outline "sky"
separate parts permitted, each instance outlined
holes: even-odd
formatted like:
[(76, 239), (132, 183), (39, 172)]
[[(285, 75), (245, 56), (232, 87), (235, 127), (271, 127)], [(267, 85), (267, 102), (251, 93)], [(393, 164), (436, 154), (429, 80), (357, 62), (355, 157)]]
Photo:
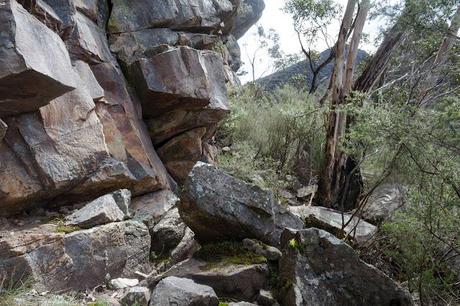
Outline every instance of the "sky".
[[(292, 18), (287, 14), (282, 11), (286, 1), (284, 0), (265, 0), (266, 7), (258, 24), (262, 25), (266, 30), (273, 28), (280, 36), (280, 43), (282, 51), (286, 54), (295, 53), (300, 53), (301, 51), (296, 32), (294, 31)], [(257, 47), (257, 43), (255, 36), (257, 26), (255, 25), (239, 40), (242, 56), (243, 66), (241, 70), (250, 71), (250, 67), (248, 64), (248, 55), (251, 56)], [(368, 23), (365, 28), (366, 34), (370, 35), (369, 42), (360, 46), (361, 49), (372, 53), (375, 49), (373, 42), (378, 32), (379, 24), (377, 22)], [(256, 78), (270, 74), (273, 70), (271, 62), (266, 54), (260, 54), (256, 72)], [(340, 20), (332, 24), (328, 29), (328, 34), (337, 33), (340, 25)], [(313, 48), (317, 51), (322, 51), (328, 48), (326, 43), (320, 42)], [(244, 84), (252, 79), (252, 75), (249, 73), (239, 77)], [(346, 0), (337, 0), (335, 1), (345, 7)]]

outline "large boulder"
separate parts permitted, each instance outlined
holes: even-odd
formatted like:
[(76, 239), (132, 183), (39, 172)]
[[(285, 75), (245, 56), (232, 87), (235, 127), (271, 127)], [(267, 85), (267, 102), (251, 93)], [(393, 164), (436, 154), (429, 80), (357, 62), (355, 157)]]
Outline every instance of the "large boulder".
[(198, 162), (191, 171), (184, 185), (183, 199), (180, 204), (179, 208), (183, 220), (195, 233), (199, 241), (235, 240), (247, 238), (254, 238), (271, 245), (278, 246), (282, 231), (287, 227), (298, 229), (303, 228), (303, 223), (301, 219), (286, 210), (276, 199), (272, 192), (263, 190), (258, 187), (249, 185), (231, 176), (209, 164)]
[(375, 223), (380, 223), (390, 218), (393, 214), (397, 210), (404, 206), (404, 200), (403, 189), (401, 185), (395, 184), (383, 184), (374, 190), (374, 191), (369, 198), (363, 210), (362, 217), (370, 222)]
[(265, 10), (265, 5), (264, 0), (242, 0), (240, 5), (238, 9), (237, 16), (232, 33), (236, 39), (240, 38), (261, 18), (264, 8)]
[(377, 227), (350, 213), (345, 213), (322, 207), (316, 206), (295, 206), (293, 207), (289, 207), (289, 211), (303, 219), (305, 222), (306, 227), (316, 227), (327, 231), (341, 238), (346, 238), (358, 244), (363, 244), (373, 237), (377, 232)]
[(75, 85), (74, 75), (68, 53), (60, 37), (31, 15), (19, 4), (13, 0), (1, 0), (0, 5), (0, 26), (2, 33), (0, 40), (0, 116), (17, 114), (34, 111), (47, 104), (52, 100), (74, 89)]
[(359, 255), (348, 245), (334, 236), (322, 230), (311, 228), (298, 231), (287, 229), (283, 232), (281, 242), (283, 255), (279, 263), (279, 271), (281, 283), (281, 304), (286, 306), (297, 305), (382, 305), (413, 305), (410, 294), (404, 290), (397, 284), (382, 272), (360, 260)]
[(152, 241), (152, 251), (154, 251), (158, 254), (167, 254), (180, 243), (185, 234), (186, 226), (181, 219), (177, 208), (173, 208), (165, 214), (157, 224), (151, 229)]
[(173, 0), (150, 0), (141, 2), (125, 0), (116, 0), (112, 2), (113, 4), (112, 13), (108, 25), (108, 29), (110, 33), (115, 33), (132, 32), (150, 28), (158, 28), (187, 29), (191, 31), (204, 32), (208, 32), (217, 31), (222, 28), (222, 22), (225, 22), (231, 15), (235, 9), (229, 0), (189, 0), (185, 1)]
[(200, 50), (213, 50), (221, 41), (219, 36), (215, 35), (177, 31), (167, 28), (149, 28), (138, 31), (115, 34), (110, 35), (109, 40), (111, 51), (115, 53), (120, 61), (125, 65), (129, 65), (138, 59), (150, 54), (161, 53), (160, 51), (173, 47), (186, 46)]
[(131, 81), (136, 88), (142, 103), (144, 117), (158, 117), (163, 114), (176, 109), (201, 109), (209, 105), (212, 109), (220, 109), (224, 112), (228, 111), (228, 105), (222, 57), (218, 53), (211, 51), (201, 51), (186, 47), (180, 47), (146, 58), (141, 58), (130, 66), (129, 72)]
[(106, 34), (102, 28), (101, 28), (89, 18), (77, 10), (73, 18), (75, 22), (75, 26), (68, 40), (66, 41), (70, 55), (75, 59), (80, 59), (90, 63), (109, 62), (112, 58), (112, 56), (109, 49)]
[(204, 306), (217, 306), (219, 302), (214, 290), (210, 287), (198, 284), (192, 280), (183, 278), (173, 277), (168, 277), (159, 282), (153, 291), (149, 306), (162, 306), (166, 305), (187, 306), (191, 305)]
[(220, 261), (215, 262), (213, 261), (209, 262), (199, 259), (191, 258), (172, 267), (163, 273), (149, 278), (148, 281), (149, 286), (153, 287), (160, 281), (165, 278), (172, 276), (191, 279), (197, 283), (212, 287), (219, 296), (230, 297), (234, 299), (251, 300), (255, 300), (260, 290), (264, 288), (268, 285), (270, 274), (269, 269), (267, 264), (234, 264), (227, 262), (225, 258)]
[(146, 224), (149, 229), (153, 229), (166, 213), (172, 209), (179, 203), (179, 199), (172, 191), (168, 190), (162, 190), (157, 192), (148, 194), (143, 196), (134, 198), (131, 205), (131, 210), (133, 214), (133, 219), (142, 222)]
[(119, 67), (113, 63), (100, 63), (102, 64), (92, 65), (91, 68), (98, 82), (104, 90), (105, 94), (104, 98), (98, 101), (96, 107), (96, 112), (102, 123), (106, 142), (109, 151), (112, 156), (126, 164), (134, 178), (131, 189), (135, 195), (147, 193), (170, 188), (168, 174), (163, 164), (154, 149), (146, 127), (142, 119), (141, 105), (132, 97), (124, 77)]
[(207, 128), (201, 127), (199, 128), (193, 129), (183, 133), (172, 139), (158, 149), (158, 153), (172, 177), (179, 183), (183, 183), (187, 177), (187, 176), (197, 161), (201, 160), (203, 155), (203, 143)]
[(114, 158), (109, 152), (102, 123), (96, 113), (93, 99), (86, 88), (80, 87), (55, 99), (35, 113), (29, 113), (7, 119), (7, 123), (10, 127), (5, 138), (4, 142), (0, 143), (0, 160), (2, 171), (0, 171), (0, 204), (2, 208), (0, 214), (6, 215), (20, 211), (25, 208), (32, 207), (38, 202), (45, 202), (53, 198), (52, 206), (61, 202), (89, 200), (116, 189), (129, 187), (135, 179), (132, 174), (127, 168), (126, 163)]
[(104, 283), (107, 273), (112, 277), (132, 277), (136, 270), (142, 270), (148, 263), (150, 243), (150, 237), (147, 229), (142, 223), (129, 221), (108, 224), (86, 230), (50, 224), (36, 226), (34, 221), (25, 225), (26, 229), (10, 228), (1, 229), (0, 238), (0, 279), (9, 280), (11, 284), (32, 280), (36, 282), (36, 286), (43, 290), (80, 290), (91, 289)]
[(212, 104), (205, 106), (205, 108), (197, 110), (187, 110), (179, 109), (166, 113), (159, 117), (151, 119), (147, 118), (145, 121), (147, 125), (151, 139), (156, 146), (160, 146), (177, 136), (178, 138), (183, 133), (192, 130), (205, 127), (206, 129), (205, 133), (203, 136), (204, 139), (209, 139), (213, 135), (217, 125), (230, 112), (227, 108)]

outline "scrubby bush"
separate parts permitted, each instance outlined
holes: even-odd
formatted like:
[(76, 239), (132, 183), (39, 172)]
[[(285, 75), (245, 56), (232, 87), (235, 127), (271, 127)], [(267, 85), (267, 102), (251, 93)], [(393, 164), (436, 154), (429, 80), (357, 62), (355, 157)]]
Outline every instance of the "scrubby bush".
[(317, 175), (322, 163), (324, 135), (324, 109), (320, 107), (304, 92), (289, 86), (281, 88), (272, 93), (265, 92), (254, 84), (231, 93), (232, 114), (222, 125), (220, 131), (221, 142), (232, 146), (232, 153), (221, 155), (220, 162), (222, 167), (243, 178), (250, 179), (257, 172), (272, 182), (271, 187), (279, 185), (283, 179), (283, 175), (294, 174), (306, 182), (313, 180)]
[(382, 225), (378, 237), (362, 251), (366, 260), (378, 265), (401, 281), (407, 281), (412, 292), (417, 292), (423, 305), (438, 304), (456, 304), (460, 302), (460, 279), (457, 275), (460, 271), (460, 266), (455, 267), (454, 262), (460, 255), (460, 226), (458, 222), (460, 215), (460, 128), (460, 100), (450, 98), (440, 102), (436, 107), (428, 109), (393, 103), (371, 104), (358, 107), (351, 106), (346, 110), (352, 113), (355, 121), (343, 144), (348, 153), (357, 156), (362, 156), (363, 169), (367, 174), (367, 190), (371, 190), (379, 184), (388, 180), (395, 181), (405, 186), (406, 192), (404, 209)]

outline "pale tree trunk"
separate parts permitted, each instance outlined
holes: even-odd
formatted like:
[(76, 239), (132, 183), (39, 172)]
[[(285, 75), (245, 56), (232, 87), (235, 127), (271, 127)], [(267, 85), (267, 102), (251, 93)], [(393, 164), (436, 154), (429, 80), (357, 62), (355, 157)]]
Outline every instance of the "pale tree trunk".
[(363, 92), (368, 92), (373, 88), (384, 72), (393, 53), (401, 44), (406, 36), (404, 31), (401, 27), (399, 23), (396, 23), (386, 34), (383, 41), (374, 55), (366, 66), (363, 72), (356, 81), (353, 86), (353, 90)]
[(362, 182), (358, 167), (355, 161), (347, 156), (339, 147), (340, 142), (345, 133), (347, 125), (347, 115), (337, 109), (344, 104), (352, 89), (354, 68), (358, 51), (358, 48), (364, 26), (370, 6), (370, 0), (363, 0), (360, 5), (355, 22), (347, 57), (345, 60), (346, 48), (346, 38), (352, 26), (354, 12), (356, 5), (356, 1), (348, 0), (347, 7), (343, 19), (336, 46), (336, 54), (334, 71), (331, 82), (331, 91), (332, 95), (331, 106), (331, 110), (328, 116), (327, 126), (326, 157), (326, 161), (323, 174), (320, 181), (319, 192), (319, 197), (322, 205), (329, 207), (333, 207), (342, 210), (348, 210), (354, 207), (358, 200), (362, 187)]

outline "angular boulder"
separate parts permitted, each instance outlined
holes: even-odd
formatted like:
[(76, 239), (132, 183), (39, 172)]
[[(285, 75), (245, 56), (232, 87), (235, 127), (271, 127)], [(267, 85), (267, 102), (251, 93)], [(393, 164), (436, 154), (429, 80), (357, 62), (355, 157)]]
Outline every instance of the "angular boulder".
[(158, 146), (164, 144), (165, 141), (172, 140), (172, 138), (188, 131), (202, 127), (206, 127), (206, 131), (202, 138), (208, 139), (212, 136), (216, 126), (229, 113), (229, 109), (220, 105), (209, 104), (205, 108), (198, 110), (183, 110), (179, 109), (166, 113), (159, 117), (151, 119), (147, 118), (145, 121), (149, 130), (149, 134), (154, 144)]
[(183, 220), (194, 232), (199, 241), (237, 240), (247, 238), (254, 238), (273, 246), (278, 246), (281, 234), (285, 227), (299, 229), (303, 228), (303, 221), (279, 204), (272, 192), (262, 190), (258, 187), (249, 185), (231, 176), (211, 165), (198, 162), (191, 171), (184, 185), (183, 199), (179, 205), (179, 209)]
[(281, 240), (283, 255), (279, 263), (279, 273), (282, 287), (280, 292), (281, 304), (286, 306), (315, 305), (413, 305), (412, 299), (409, 293), (405, 291), (397, 284), (382, 272), (360, 260), (359, 255), (347, 244), (325, 231), (313, 228), (298, 231), (287, 229), (283, 232)]
[(234, 299), (247, 300), (254, 300), (257, 296), (260, 290), (264, 288), (268, 283), (270, 274), (269, 269), (267, 264), (253, 264), (241, 265), (222, 262), (223, 263), (208, 262), (193, 258), (182, 262), (172, 267), (162, 274), (149, 278), (147, 281), (150, 286), (153, 286), (161, 280), (171, 276), (191, 279), (199, 284), (206, 285), (212, 287), (219, 296), (230, 297)]
[(73, 64), (82, 82), (81, 86), (86, 88), (93, 99), (94, 100), (99, 100), (105, 96), (104, 89), (100, 85), (96, 79), (88, 63), (80, 60), (76, 60)]
[(157, 224), (153, 227), (151, 231), (152, 241), (152, 251), (163, 254), (168, 253), (181, 242), (182, 238), (184, 237), (186, 226), (182, 221), (180, 217), (179, 212), (177, 208), (173, 208), (165, 214)]
[(248, 300), (254, 300), (261, 289), (263, 289), (268, 283), (270, 273), (267, 264), (258, 264), (254, 265), (223, 265), (219, 267), (210, 268), (208, 271), (202, 271), (188, 276), (198, 283), (207, 285), (213, 288), (219, 296), (231, 297), (235, 299)]
[(392, 216), (397, 210), (404, 206), (404, 200), (403, 189), (401, 185), (395, 184), (383, 184), (375, 189), (375, 191), (371, 194), (365, 207), (364, 207), (362, 215), (364, 219), (375, 224), (380, 223), (386, 220)]
[(112, 223), (87, 230), (79, 231), (71, 233), (65, 236), (65, 251), (72, 258), (73, 264), (71, 275), (66, 282), (68, 288), (79, 289), (93, 288), (105, 282), (105, 277), (108, 273), (113, 278), (122, 277), (126, 277), (130, 278), (135, 277), (135, 270), (146, 272), (146, 268), (149, 264), (150, 235), (147, 228), (141, 223), (133, 221), (123, 221), (125, 222)]
[(158, 149), (158, 153), (163, 162), (171, 175), (178, 183), (183, 183), (187, 177), (187, 176), (197, 161), (201, 160), (203, 155), (203, 139), (206, 133), (206, 128), (200, 127), (183, 133), (172, 139)]
[(265, 5), (264, 0), (242, 0), (237, 13), (237, 17), (235, 21), (234, 26), (232, 33), (236, 39), (240, 39), (261, 17), (264, 9), (265, 9)]
[(124, 306), (147, 306), (150, 300), (151, 293), (149, 288), (136, 286), (138, 287), (133, 287), (128, 290), (123, 296), (121, 299), (121, 304)]
[(222, 28), (221, 23), (226, 21), (230, 17), (234, 10), (232, 3), (228, 0), (189, 0), (185, 1), (171, 0), (151, 0), (139, 2), (135, 2), (127, 0), (115, 0), (113, 3), (112, 13), (108, 25), (108, 29), (110, 33), (115, 33), (132, 32), (150, 28), (164, 28), (198, 30), (198, 32), (209, 32)]
[(127, 217), (123, 211), (119, 207), (112, 194), (108, 194), (101, 197), (87, 204), (82, 208), (74, 212), (70, 215), (66, 217), (64, 221), (66, 226), (77, 226), (80, 228), (90, 228), (99, 225), (108, 224), (106, 223), (123, 221)]
[(142, 119), (141, 108), (137, 101), (131, 97), (126, 81), (119, 67), (113, 63), (100, 63), (102, 64), (92, 65), (91, 68), (98, 82), (104, 90), (105, 94), (104, 98), (97, 103), (96, 112), (102, 123), (105, 138), (110, 154), (127, 165), (134, 178), (131, 189), (134, 195), (150, 193), (162, 189), (170, 189), (168, 174), (164, 166), (153, 147), (146, 128)]
[(112, 58), (104, 30), (84, 14), (77, 10), (72, 17), (75, 23), (75, 27), (66, 43), (70, 54), (72, 58), (87, 61), (85, 62), (92, 63), (109, 62)]
[(227, 91), (225, 84), (225, 77), (223, 69), (223, 61), (220, 55), (212, 51), (201, 51), (185, 47), (180, 47), (146, 58), (141, 58), (129, 67), (130, 82), (135, 86), (141, 100), (144, 117), (158, 117), (164, 113), (178, 109), (201, 109), (211, 104), (213, 109), (228, 110)]
[(162, 306), (166, 305), (187, 306), (191, 305), (210, 306), (217, 306), (219, 302), (215, 292), (211, 287), (200, 285), (189, 279), (174, 277), (168, 277), (159, 282), (153, 291), (149, 306)]
[(7, 279), (13, 284), (19, 284), (27, 280), (33, 280), (40, 290), (83, 290), (93, 288), (104, 283), (107, 273), (112, 277), (134, 277), (134, 271), (141, 270), (149, 261), (150, 236), (147, 229), (142, 223), (129, 221), (112, 223), (86, 230), (77, 230), (52, 224), (36, 225), (34, 221), (24, 227), (27, 229), (5, 228), (0, 233), (0, 279)]
[(7, 215), (46, 201), (52, 199), (53, 205), (58, 205), (64, 202), (71, 202), (88, 200), (116, 189), (131, 187), (135, 179), (124, 160), (115, 159), (108, 148), (102, 122), (96, 114), (94, 101), (86, 88), (78, 88), (55, 99), (35, 113), (30, 113), (8, 118), (7, 122), (11, 129), (7, 134), (4, 142), (0, 144), (0, 157), (3, 171), (0, 172), (0, 207), (0, 215)]
[(168, 190), (162, 190), (157, 192), (148, 194), (143, 196), (134, 198), (131, 205), (131, 210), (133, 214), (133, 219), (142, 222), (147, 225), (148, 229), (153, 229), (166, 213), (175, 207), (178, 202), (179, 204), (179, 199), (172, 191)]
[(17, 114), (34, 111), (47, 104), (52, 100), (74, 89), (75, 85), (74, 75), (69, 56), (64, 44), (59, 36), (26, 11), (20, 4), (13, 0), (1, 0), (0, 5), (0, 26), (2, 33), (0, 40), (0, 116)]
[[(352, 241), (358, 244), (363, 244), (373, 237), (377, 232), (377, 227), (367, 222), (360, 218), (349, 213), (342, 213), (339, 211), (317, 206), (297, 206), (293, 207), (289, 207), (289, 211), (303, 219), (305, 222), (306, 227), (316, 227), (327, 231), (338, 237), (350, 239)], [(346, 227), (343, 226), (348, 223)]]

